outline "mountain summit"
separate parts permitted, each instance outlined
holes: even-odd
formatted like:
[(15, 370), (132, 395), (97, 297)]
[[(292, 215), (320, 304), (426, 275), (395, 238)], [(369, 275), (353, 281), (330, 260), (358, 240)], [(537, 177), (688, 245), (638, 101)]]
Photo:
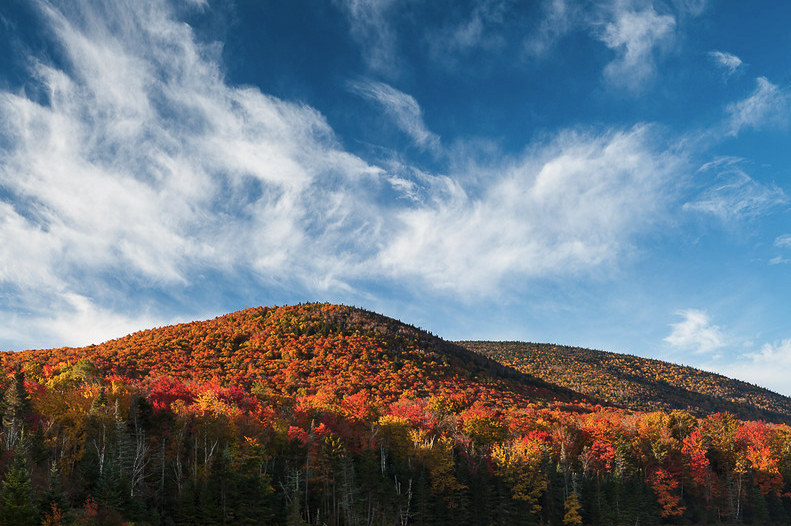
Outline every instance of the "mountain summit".
[(419, 397), (467, 390), (472, 396), (495, 397), (491, 402), (510, 404), (542, 400), (570, 400), (584, 397), (566, 388), (558, 387), (505, 366), (496, 361), (391, 318), (353, 307), (315, 303), (292, 306), (251, 308), (211, 319), (146, 330), (100, 344), (86, 347), (34, 350), (3, 355), (6, 366), (18, 361), (33, 375), (54, 375), (63, 363), (90, 362), (95, 378), (117, 376), (140, 381), (153, 378), (166, 377), (195, 382), (215, 382), (247, 388), (265, 388), (282, 395), (330, 393), (339, 398), (366, 390), (389, 402), (406, 395)]

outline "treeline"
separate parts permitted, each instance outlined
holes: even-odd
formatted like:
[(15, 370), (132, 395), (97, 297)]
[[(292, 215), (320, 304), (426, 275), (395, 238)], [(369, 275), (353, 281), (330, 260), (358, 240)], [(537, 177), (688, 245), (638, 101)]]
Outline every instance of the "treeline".
[(498, 361), (531, 376), (574, 390), (587, 396), (637, 410), (661, 410), (683, 409), (697, 415), (704, 415), (716, 412), (730, 412), (743, 419), (761, 419), (777, 422), (788, 422), (791, 418), (791, 399), (757, 386), (693, 368), (647, 358), (588, 349), (547, 344), (515, 342), (467, 341), (458, 343), (468, 349)]
[(727, 413), (696, 419), (684, 411), (637, 413), (580, 404), (561, 404), (551, 407), (526, 406), (505, 411), (465, 397), (402, 398), (388, 405), (363, 392), (337, 399), (318, 394), (274, 399), (267, 390), (192, 384), (161, 378), (142, 385), (118, 380), (75, 386), (63, 391), (25, 380), (17, 372), (4, 386), (0, 504), (0, 524), (317, 524), (696, 524), (705, 523), (788, 524), (790, 516), (791, 427), (739, 421)]

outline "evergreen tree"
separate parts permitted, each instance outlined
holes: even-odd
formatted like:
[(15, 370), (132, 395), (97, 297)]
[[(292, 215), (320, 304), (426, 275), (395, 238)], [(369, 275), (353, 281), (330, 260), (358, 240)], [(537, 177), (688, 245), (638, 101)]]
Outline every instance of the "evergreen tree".
[(493, 512), (497, 504), (496, 499), (497, 496), (493, 478), (485, 466), (481, 466), (469, 481), (470, 492), (472, 500), (470, 522), (474, 524), (489, 524), (493, 516)]
[(94, 496), (96, 501), (101, 507), (116, 510), (123, 510), (126, 506), (128, 491), (123, 481), (116, 458), (110, 456), (105, 464), (105, 466), (97, 482), (94, 492)]
[(233, 483), (233, 474), (231, 470), (231, 459), (229, 450), (226, 446), (223, 451), (213, 457), (207, 479), (199, 496), (199, 510), (203, 524), (219, 524), (233, 521), (232, 507), (238, 500), (238, 494)]
[(63, 489), (60, 478), (60, 474), (57, 468), (57, 464), (53, 462), (51, 465), (48, 486), (39, 499), (39, 510), (42, 520), (42, 524), (53, 525), (58, 524), (69, 523), (72, 519), (69, 500)]
[(2, 484), (2, 499), (0, 499), (0, 526), (34, 526), (37, 522), (38, 513), (34, 503), (31, 481), (26, 459), (22, 447), (17, 447), (14, 454), (13, 465)]
[(197, 524), (196, 493), (196, 489), (192, 478), (190, 476), (182, 486), (182, 490), (177, 497), (176, 504), (172, 512), (173, 519), (178, 524)]
[(744, 508), (744, 522), (747, 524), (769, 524), (770, 520), (769, 507), (766, 499), (759, 489), (757, 485), (751, 480), (747, 488), (747, 497)]
[(237, 486), (239, 493), (234, 500), (237, 508), (236, 515), (236, 520), (242, 523), (249, 524), (264, 524), (269, 522), (272, 516), (271, 496), (273, 492), (271, 484), (271, 479), (268, 475), (247, 474), (240, 479)]
[(788, 524), (790, 521), (789, 516), (783, 506), (783, 504), (779, 496), (774, 493), (770, 493), (767, 497), (768, 506), (771, 519), (776, 523), (781, 524)]
[(105, 388), (103, 386), (97, 395), (92, 402), (90, 412), (93, 414), (102, 411), (107, 407), (108, 401)]
[(219, 493), (212, 491), (216, 488), (211, 487), (205, 482), (200, 485), (198, 496), (197, 511), (199, 524), (210, 526), (219, 525), (224, 523), (222, 511), (222, 505)]
[(563, 519), (563, 524), (568, 525), (582, 525), (582, 518), (579, 512), (581, 507), (578, 500), (576, 493), (572, 492), (566, 500), (564, 504), (565, 513)]
[(565, 513), (564, 504), (567, 500), (565, 476), (563, 472), (558, 469), (558, 465), (548, 458), (544, 466), (545, 477), (547, 482), (547, 487), (541, 499), (541, 505), (543, 522), (549, 524), (557, 524), (562, 521)]
[(43, 424), (38, 424), (32, 434), (27, 434), (27, 442), (26, 444), (28, 453), (34, 466), (41, 466), (50, 460), (50, 452), (46, 443), (46, 435)]
[(21, 439), (23, 431), (25, 415), (29, 412), (29, 399), (24, 383), (24, 373), (18, 369), (14, 374), (13, 379), (5, 392), (3, 400), (3, 406), (2, 424), (4, 435), (6, 450), (12, 450)]

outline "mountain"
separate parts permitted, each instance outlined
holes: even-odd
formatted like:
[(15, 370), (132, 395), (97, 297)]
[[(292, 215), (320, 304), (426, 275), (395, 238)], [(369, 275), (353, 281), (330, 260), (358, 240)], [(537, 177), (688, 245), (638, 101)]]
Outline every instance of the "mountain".
[[(524, 352), (499, 344), (466, 345), (478, 353), (393, 319), (354, 307), (325, 304), (251, 308), (209, 320), (150, 329), (90, 347), (35, 350), (0, 355), (5, 374), (0, 377), (0, 524), (162, 524), (385, 525), (692, 524), (788, 524), (791, 520), (791, 426), (739, 419), (730, 413), (703, 414), (706, 408), (689, 403), (680, 390), (660, 395), (656, 375), (643, 363), (644, 385), (634, 364), (629, 382), (641, 385), (664, 410), (636, 411), (640, 390), (620, 401), (594, 382), (593, 364), (579, 374), (580, 360), (556, 367), (554, 378), (539, 370), (522, 372)], [(728, 380), (711, 376), (710, 381), (728, 386)], [(610, 382), (620, 381), (614, 368)]]
[(791, 398), (784, 396), (754, 385), (690, 367), (678, 365), (658, 360), (583, 348), (545, 344), (518, 342), (466, 341), (456, 343), (468, 349), (544, 381), (575, 390), (589, 397), (604, 400), (610, 404), (637, 410), (684, 410), (698, 416), (721, 412), (730, 412), (742, 419), (778, 422), (791, 422)]
[(16, 362), (24, 365), (29, 377), (57, 382), (60, 377), (67, 383), (75, 378), (72, 365), (81, 360), (91, 363), (89, 376), (96, 379), (116, 376), (144, 382), (161, 376), (200, 383), (208, 382), (269, 390), (281, 396), (292, 396), (296, 393), (313, 394), (319, 391), (336, 398), (363, 391), (388, 403), (404, 395), (417, 396), (467, 392), (472, 396), (493, 397), (492, 403), (509, 405), (547, 400), (570, 400), (583, 397), (577, 393), (528, 376), (495, 361), (396, 320), (358, 308), (326, 304), (307, 304), (272, 308), (262, 307), (247, 309), (205, 321), (199, 321), (142, 331), (97, 345), (80, 348), (66, 348), (5, 353), (2, 359), (7, 368)]

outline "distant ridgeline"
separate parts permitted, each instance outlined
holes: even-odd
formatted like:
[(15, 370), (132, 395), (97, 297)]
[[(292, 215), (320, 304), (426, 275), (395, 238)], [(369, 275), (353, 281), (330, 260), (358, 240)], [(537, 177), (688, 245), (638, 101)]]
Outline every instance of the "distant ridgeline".
[(637, 410), (665, 410), (682, 409), (700, 417), (717, 412), (730, 412), (742, 419), (763, 420), (779, 423), (791, 423), (791, 399), (760, 387), (712, 373), (653, 359), (602, 351), (549, 344), (514, 342), (465, 341), (456, 343), (468, 349), (537, 378), (605, 401), (610, 404)]
[(189, 524), (364, 525), (712, 524), (721, 523), (788, 524), (791, 518), (791, 428), (782, 423), (789, 412), (789, 399), (708, 373), (637, 358), (532, 344), (450, 343), (393, 319), (352, 307), (324, 304), (248, 309), (210, 320), (143, 331), (98, 345), (0, 354), (5, 375), (0, 375), (0, 524)]

